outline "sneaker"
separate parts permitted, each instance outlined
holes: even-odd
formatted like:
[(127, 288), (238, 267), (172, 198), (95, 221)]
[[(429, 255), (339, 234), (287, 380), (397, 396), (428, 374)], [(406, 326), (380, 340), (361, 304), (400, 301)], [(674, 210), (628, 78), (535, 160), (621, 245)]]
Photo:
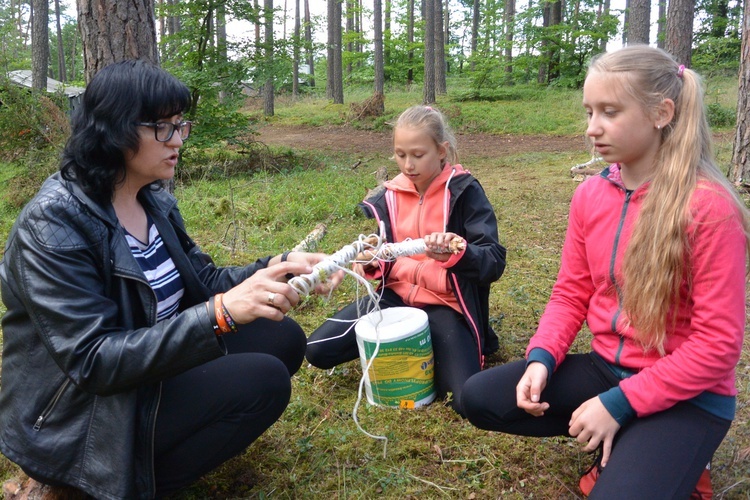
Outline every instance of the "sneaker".
[(694, 490), (690, 497), (690, 500), (711, 500), (713, 497), (712, 485), (710, 475), (710, 462), (702, 473)]
[(582, 475), (579, 481), (579, 487), (584, 496), (588, 496), (593, 488), (602, 470), (601, 463), (602, 453), (600, 448), (599, 448), (594, 462)]
[[(710, 475), (710, 462), (704, 470), (697, 483), (694, 490), (689, 499), (690, 500), (712, 500), (713, 494), (712, 485)], [(582, 476), (579, 481), (579, 486), (584, 496), (588, 496), (593, 488), (601, 472), (602, 468), (600, 464), (601, 455), (598, 455), (594, 463)]]

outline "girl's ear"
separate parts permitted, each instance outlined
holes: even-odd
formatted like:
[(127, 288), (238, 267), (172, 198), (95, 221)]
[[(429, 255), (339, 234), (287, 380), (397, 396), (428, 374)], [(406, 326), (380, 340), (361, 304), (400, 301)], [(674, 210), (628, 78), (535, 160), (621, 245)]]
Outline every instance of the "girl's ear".
[(675, 107), (673, 100), (669, 99), (664, 99), (658, 106), (656, 112), (656, 119), (655, 124), (656, 128), (663, 128), (667, 126), (671, 122), (674, 117)]
[(446, 142), (440, 143), (439, 142), (438, 147), (439, 157), (442, 161), (443, 160), (447, 157), (447, 153), (449, 145), (449, 141), (444, 141)]

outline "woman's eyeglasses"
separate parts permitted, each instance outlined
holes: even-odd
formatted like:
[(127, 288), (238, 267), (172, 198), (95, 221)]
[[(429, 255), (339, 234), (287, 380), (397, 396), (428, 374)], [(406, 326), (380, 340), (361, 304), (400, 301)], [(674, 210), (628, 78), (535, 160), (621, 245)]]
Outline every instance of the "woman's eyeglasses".
[(155, 139), (159, 142), (167, 142), (172, 138), (175, 131), (179, 131), (180, 138), (184, 141), (189, 137), (191, 131), (192, 123), (191, 121), (183, 121), (177, 124), (169, 122), (140, 122), (136, 125), (149, 127), (153, 128), (155, 133)]

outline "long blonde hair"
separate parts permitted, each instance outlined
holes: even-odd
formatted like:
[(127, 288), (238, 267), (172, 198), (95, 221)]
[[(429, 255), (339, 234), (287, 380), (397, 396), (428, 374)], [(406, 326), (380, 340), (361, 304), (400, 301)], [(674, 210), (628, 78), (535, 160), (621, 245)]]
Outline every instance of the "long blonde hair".
[(662, 129), (662, 142), (658, 152), (653, 175), (623, 261), (623, 311), (636, 333), (637, 340), (647, 349), (657, 349), (663, 356), (667, 330), (674, 325), (681, 297), (680, 288), (683, 280), (690, 277), (689, 260), (691, 250), (687, 235), (687, 228), (690, 221), (689, 202), (699, 180), (722, 186), (733, 199), (741, 214), (746, 237), (746, 248), (750, 248), (750, 217), (744, 204), (733, 187), (715, 164), (710, 130), (704, 108), (702, 82), (698, 73), (679, 65), (666, 51), (643, 45), (633, 45), (600, 56), (592, 61), (588, 72), (617, 74), (624, 90), (640, 102), (646, 113), (653, 113), (665, 99), (671, 99), (675, 105), (673, 120)]

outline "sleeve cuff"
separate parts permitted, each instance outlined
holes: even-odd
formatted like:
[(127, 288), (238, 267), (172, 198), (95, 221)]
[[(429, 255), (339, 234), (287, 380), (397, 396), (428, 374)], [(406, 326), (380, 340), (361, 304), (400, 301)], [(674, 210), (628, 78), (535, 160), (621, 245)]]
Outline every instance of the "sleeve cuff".
[(457, 254), (451, 254), (450, 258), (446, 261), (444, 262), (440, 262), (440, 266), (444, 268), (450, 268), (452, 267), (462, 258), (466, 251), (465, 247), (463, 250), (462, 250)]
[(536, 347), (532, 349), (529, 353), (527, 357), (526, 366), (533, 362), (539, 362), (545, 365), (547, 369), (548, 373), (547, 382), (550, 380), (555, 368), (555, 360), (553, 356), (543, 348)]
[(613, 418), (617, 421), (620, 426), (623, 426), (636, 416), (636, 413), (628, 401), (622, 390), (619, 386), (616, 386), (598, 396), (604, 406)]

